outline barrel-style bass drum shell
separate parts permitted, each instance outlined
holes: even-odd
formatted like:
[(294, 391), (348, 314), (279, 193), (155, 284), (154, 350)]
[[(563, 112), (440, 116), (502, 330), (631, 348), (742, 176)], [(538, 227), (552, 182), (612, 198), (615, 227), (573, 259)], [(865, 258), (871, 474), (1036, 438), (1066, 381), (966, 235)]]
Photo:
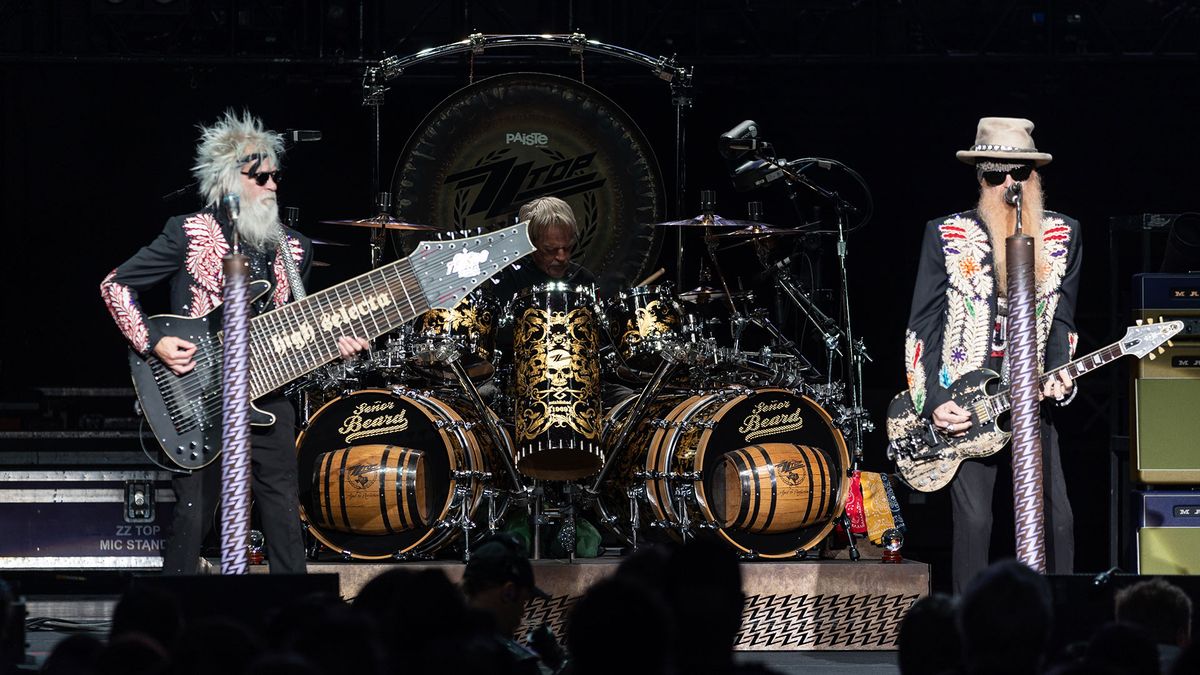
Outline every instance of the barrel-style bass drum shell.
[(599, 471), (604, 460), (601, 446), (602, 418), (600, 381), (599, 332), (594, 293), (590, 287), (573, 287), (558, 281), (523, 290), (514, 300), (511, 309), (514, 327), (514, 414), (518, 471), (535, 479), (572, 480), (586, 477)]
[[(637, 508), (639, 541), (661, 539), (665, 530), (677, 539), (685, 527), (691, 536), (711, 531), (743, 554), (765, 558), (790, 558), (811, 550), (829, 534), (843, 509), (849, 486), (849, 458), (845, 440), (828, 413), (810, 399), (791, 390), (730, 388), (687, 397), (665, 398), (651, 403), (621, 457), (616, 458), (609, 480), (602, 488), (598, 503), (601, 519), (619, 536), (632, 543), (631, 513)], [(606, 417), (605, 440), (613, 439), (636, 399), (630, 398), (614, 407)]]
[(477, 473), (499, 471), (499, 452), (511, 452), (511, 443), (502, 428), (501, 437), (510, 447), (495, 448), (487, 434), (470, 428), (476, 417), (467, 407), (408, 390), (402, 394), (380, 389), (366, 389), (335, 398), (315, 413), (296, 441), (301, 513), (315, 539), (334, 550), (359, 559), (424, 558), (456, 538), (462, 530), (442, 524), (466, 512), (473, 515), (482, 500), (484, 483)]

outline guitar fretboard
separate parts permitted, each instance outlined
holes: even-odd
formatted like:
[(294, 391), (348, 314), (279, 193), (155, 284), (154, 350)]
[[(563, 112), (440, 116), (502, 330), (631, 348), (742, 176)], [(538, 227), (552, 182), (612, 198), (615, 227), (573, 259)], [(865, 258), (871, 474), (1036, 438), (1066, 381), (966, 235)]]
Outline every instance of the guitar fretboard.
[[(1093, 352), (1043, 374), (1038, 381), (1039, 390), (1045, 386), (1047, 382), (1061, 372), (1066, 372), (1073, 379), (1111, 362), (1125, 354), (1120, 341)], [(992, 396), (992, 408), (997, 412), (1007, 412), (1011, 407), (1010, 389), (1006, 388)]]
[(255, 399), (338, 358), (337, 338), (344, 335), (372, 339), (396, 329), (430, 308), (410, 262), (406, 258), (318, 292), (252, 319), (250, 328), (251, 340), (251, 398)]

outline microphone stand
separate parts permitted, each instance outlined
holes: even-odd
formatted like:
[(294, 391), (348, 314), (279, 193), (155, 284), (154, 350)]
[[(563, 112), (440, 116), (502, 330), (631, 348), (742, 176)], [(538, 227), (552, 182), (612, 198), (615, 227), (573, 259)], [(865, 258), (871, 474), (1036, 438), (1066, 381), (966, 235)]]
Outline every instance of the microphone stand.
[[(851, 460), (852, 468), (856, 468), (863, 458), (863, 434), (873, 428), (873, 424), (866, 420), (867, 414), (863, 406), (862, 361), (872, 361), (861, 340), (855, 340), (852, 330), (846, 259), (848, 252), (846, 233), (846, 222), (848, 214), (859, 210), (844, 199), (835, 191), (828, 190), (812, 183), (800, 172), (817, 162), (809, 160), (806, 166), (797, 171), (792, 166), (799, 162), (779, 163), (772, 158), (764, 157), (762, 159), (778, 169), (790, 185), (801, 185), (818, 195), (833, 202), (837, 216), (838, 233), (837, 250), (841, 288), (840, 307), (844, 323), (844, 329), (820, 312), (815, 305), (789, 283), (780, 283), (785, 291), (806, 313), (817, 310), (808, 316), (824, 317), (825, 325), (817, 324), (828, 342), (831, 330), (838, 333), (846, 348), (842, 355), (847, 357), (846, 372), (851, 407), (844, 417), (851, 423), (850, 432), (853, 451)], [(777, 274), (777, 279), (784, 278)]]

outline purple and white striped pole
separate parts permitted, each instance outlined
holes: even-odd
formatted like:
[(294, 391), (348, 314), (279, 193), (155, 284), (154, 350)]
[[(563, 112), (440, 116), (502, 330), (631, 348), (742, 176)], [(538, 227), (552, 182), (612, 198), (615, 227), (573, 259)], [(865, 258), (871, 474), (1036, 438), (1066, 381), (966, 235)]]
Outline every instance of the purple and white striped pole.
[(1005, 196), (1017, 210), (1017, 231), (1006, 240), (1007, 268), (1008, 316), (1007, 320), (1008, 346), (1007, 357), (1010, 380), (1014, 509), (1017, 559), (1035, 571), (1044, 574), (1046, 570), (1044, 518), (1044, 500), (1037, 342), (1035, 306), (1036, 294), (1034, 279), (1034, 239), (1021, 231), (1021, 183), (1015, 183)]
[(238, 251), (236, 231), (238, 214), (237, 196), (226, 197), (226, 205), (235, 229), (233, 251), (223, 259), (223, 266), (225, 279), (222, 317), (223, 341), (222, 415), (221, 510), (220, 532), (221, 538), (221, 572), (226, 575), (247, 574), (249, 570), (247, 542), (249, 533), (251, 496), (251, 458), (249, 412), (249, 336), (250, 312), (248, 292), (249, 259)]

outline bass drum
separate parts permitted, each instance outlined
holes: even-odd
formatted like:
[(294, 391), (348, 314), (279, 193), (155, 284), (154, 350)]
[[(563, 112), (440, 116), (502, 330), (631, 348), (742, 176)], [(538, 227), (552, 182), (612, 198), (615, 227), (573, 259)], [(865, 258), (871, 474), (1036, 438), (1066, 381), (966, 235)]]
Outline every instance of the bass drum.
[[(632, 433), (631, 440), (614, 465), (597, 503), (601, 520), (628, 543), (636, 543), (631, 520), (637, 519), (636, 539), (661, 539), (664, 530), (676, 539), (710, 531), (747, 556), (775, 559), (801, 556), (819, 544), (834, 527), (834, 519), (842, 513), (849, 486), (849, 458), (846, 443), (827, 412), (810, 399), (791, 390), (774, 388), (749, 389), (733, 387), (683, 398), (666, 398), (652, 402)], [(631, 408), (635, 397), (616, 405), (606, 416), (606, 441), (613, 439)]]
[[(486, 432), (471, 429), (476, 418), (465, 405), (452, 406), (449, 402), (409, 390), (401, 393), (380, 389), (366, 389), (335, 398), (315, 413), (296, 440), (301, 514), (316, 540), (335, 551), (363, 560), (426, 558), (458, 536), (464, 518), (470, 519), (483, 501), (486, 472), (498, 472), (502, 464), (498, 452), (511, 453), (511, 440), (501, 427), (501, 437), (508, 447), (495, 448)], [(502, 517), (503, 508), (490, 515)]]

